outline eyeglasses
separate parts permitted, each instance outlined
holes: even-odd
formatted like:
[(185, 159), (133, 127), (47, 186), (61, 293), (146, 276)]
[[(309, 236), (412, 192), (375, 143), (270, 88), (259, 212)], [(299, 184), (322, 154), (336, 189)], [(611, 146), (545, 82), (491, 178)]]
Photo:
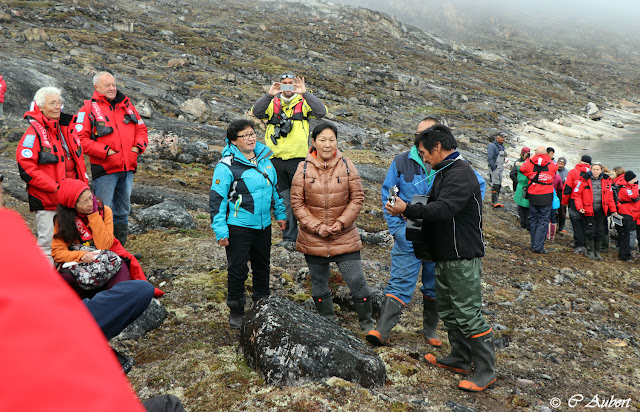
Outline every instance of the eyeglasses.
[(294, 79), (295, 77), (295, 75), (291, 74), (283, 74), (281, 77), (281, 79), (290, 78), (290, 79)]
[(255, 131), (253, 131), (249, 133), (244, 135), (239, 135), (236, 137), (241, 138), (245, 141), (247, 141), (253, 138), (253, 139), (257, 138), (257, 135)]
[(48, 107), (61, 107), (63, 106), (63, 102), (61, 101), (51, 101), (47, 103), (44, 104)]

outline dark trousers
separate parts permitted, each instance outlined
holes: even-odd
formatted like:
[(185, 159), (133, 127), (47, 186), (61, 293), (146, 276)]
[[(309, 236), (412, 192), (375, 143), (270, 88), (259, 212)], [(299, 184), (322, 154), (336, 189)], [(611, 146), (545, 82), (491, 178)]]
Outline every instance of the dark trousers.
[(583, 225), (585, 232), (585, 239), (591, 239), (600, 238), (605, 235), (606, 219), (603, 210), (594, 211), (594, 216), (583, 216)]
[(299, 163), (305, 159), (303, 158), (296, 158), (284, 160), (279, 158), (272, 158), (271, 161), (276, 171), (278, 181), (277, 183), (278, 191), (283, 199), (285, 207), (287, 226), (282, 235), (284, 241), (291, 241), (296, 242), (298, 233), (297, 221), (291, 208), (290, 197), (290, 192), (291, 184)]
[(631, 231), (636, 228), (635, 220), (629, 215), (622, 214), (623, 218), (623, 225), (617, 227), (618, 235), (618, 255), (619, 259), (623, 260), (627, 260), (631, 259), (631, 255), (630, 236)]
[(569, 207), (569, 215), (574, 235), (575, 247), (582, 247), (586, 246), (583, 226), (582, 216), (580, 213), (573, 209)]
[(129, 280), (117, 284), (110, 289), (97, 293), (92, 299), (83, 299), (83, 301), (104, 333), (107, 339), (113, 338), (134, 321), (146, 310), (150, 303), (154, 293), (154, 287), (150, 282), (139, 280)]
[(530, 205), (529, 212), (529, 217), (531, 237), (531, 249), (539, 252), (544, 250), (544, 244), (546, 236), (550, 213), (552, 209), (551, 205), (542, 206)]
[(253, 281), (253, 292), (252, 296), (254, 301), (270, 294), (269, 282), (270, 270), (271, 226), (261, 230), (229, 225), (229, 244), (226, 248), (226, 252), (228, 264), (228, 301), (240, 301), (244, 299), (245, 293), (245, 283), (248, 277), (249, 268), (247, 264), (251, 262)]
[(529, 208), (521, 206), (518, 205), (518, 211), (520, 224), (521, 228), (525, 228), (528, 229), (530, 228), (529, 223)]
[(558, 210), (558, 231), (560, 231), (564, 230), (566, 220), (567, 212), (567, 206), (562, 204)]

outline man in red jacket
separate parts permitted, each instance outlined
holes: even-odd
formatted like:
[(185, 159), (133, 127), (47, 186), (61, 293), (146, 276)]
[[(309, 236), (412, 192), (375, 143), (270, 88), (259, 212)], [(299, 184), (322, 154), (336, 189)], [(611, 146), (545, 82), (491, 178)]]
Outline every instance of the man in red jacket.
[(575, 201), (570, 197), (575, 186), (575, 181), (583, 177), (587, 177), (592, 159), (589, 155), (583, 155), (580, 162), (567, 174), (562, 195), (561, 204), (562, 205), (568, 206), (569, 214), (570, 219), (574, 235), (574, 247), (577, 254), (586, 251), (585, 233), (582, 216), (577, 210), (575, 206)]
[(110, 207), (114, 215), (114, 235), (125, 246), (128, 230), (128, 218), (130, 210), (130, 198), (133, 181), (133, 174), (136, 170), (138, 156), (148, 147), (147, 128), (129, 98), (117, 90), (115, 77), (109, 72), (99, 72), (93, 77), (94, 92), (91, 100), (87, 100), (77, 114), (75, 121), (75, 128), (81, 140), (84, 151), (90, 159), (94, 193), (103, 200), (104, 204)]
[(554, 176), (557, 170), (557, 164), (553, 162), (547, 153), (545, 146), (540, 146), (536, 149), (534, 158), (530, 158), (520, 167), (520, 171), (529, 178), (528, 197), (530, 205), (529, 211), (529, 215), (531, 238), (531, 248), (534, 253), (547, 253), (544, 246), (549, 218), (552, 211), (553, 193), (553, 182)]
[(0, 77), (0, 120), (4, 120), (5, 118), (3, 111), (3, 107), (6, 89), (6, 83), (1, 74)]
[(62, 113), (62, 101), (60, 89), (53, 87), (43, 87), (36, 92), (31, 109), (25, 113), (24, 118), (31, 124), (17, 145), (16, 156), (21, 177), (27, 184), (30, 211), (35, 211), (36, 229), (39, 245), (47, 257), (51, 260), (51, 245), (54, 227), (53, 219), (58, 202), (57, 191), (62, 180), (70, 178), (88, 182), (80, 142), (70, 123), (73, 116)]

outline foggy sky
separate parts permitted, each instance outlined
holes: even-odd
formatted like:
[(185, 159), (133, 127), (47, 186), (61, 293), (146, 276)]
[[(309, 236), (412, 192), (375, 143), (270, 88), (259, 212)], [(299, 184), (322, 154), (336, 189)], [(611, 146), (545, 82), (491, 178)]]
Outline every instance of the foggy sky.
[(557, 24), (578, 24), (596, 29), (614, 32), (622, 30), (640, 39), (640, 1), (636, 0), (481, 0), (332, 0), (333, 2), (370, 8), (394, 15), (402, 20), (414, 20), (409, 23), (416, 25), (416, 21), (420, 16), (412, 15), (411, 9), (420, 11), (432, 8), (436, 10), (442, 10), (444, 3), (452, 4), (458, 9), (474, 19), (475, 24), (489, 17), (504, 19), (510, 23), (519, 22), (526, 26), (547, 26)]

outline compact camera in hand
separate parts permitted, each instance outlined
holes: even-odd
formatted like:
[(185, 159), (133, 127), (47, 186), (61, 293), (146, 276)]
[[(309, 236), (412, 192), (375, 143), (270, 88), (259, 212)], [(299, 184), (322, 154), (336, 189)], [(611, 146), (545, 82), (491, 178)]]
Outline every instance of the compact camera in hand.
[(394, 206), (396, 201), (397, 196), (399, 192), (399, 191), (398, 187), (394, 185), (394, 186), (390, 188), (387, 199), (391, 206)]
[(292, 84), (281, 84), (280, 87), (280, 91), (283, 92), (287, 91), (288, 92), (293, 92), (294, 90), (294, 85)]

